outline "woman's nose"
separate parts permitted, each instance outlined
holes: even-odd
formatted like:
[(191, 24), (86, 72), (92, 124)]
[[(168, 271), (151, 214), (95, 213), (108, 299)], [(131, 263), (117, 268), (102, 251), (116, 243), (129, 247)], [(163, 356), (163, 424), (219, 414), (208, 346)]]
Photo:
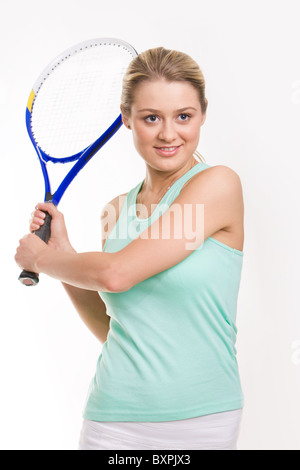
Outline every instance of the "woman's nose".
[(159, 136), (160, 140), (162, 140), (166, 142), (172, 142), (176, 139), (177, 135), (173, 125), (169, 122), (164, 122), (160, 130)]

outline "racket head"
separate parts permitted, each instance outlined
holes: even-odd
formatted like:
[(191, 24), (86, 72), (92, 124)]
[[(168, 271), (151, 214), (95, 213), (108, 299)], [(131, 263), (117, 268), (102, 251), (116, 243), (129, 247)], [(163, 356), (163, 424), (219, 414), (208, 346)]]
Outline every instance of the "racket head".
[[(58, 56), (44, 69), (35, 82), (28, 99), (26, 111), (26, 122), (28, 133), (38, 155), (41, 164), (45, 182), (45, 195), (51, 192), (46, 166), (47, 162), (61, 163), (72, 162), (84, 158), (88, 160), (114, 133), (122, 124), (120, 107), (123, 77), (129, 64), (137, 55), (136, 50), (129, 44), (122, 40), (114, 38), (99, 38), (82, 42), (68, 49)], [(79, 164), (71, 178), (82, 168)]]
[[(50, 63), (43, 71), (35, 82), (28, 99), (26, 111), (26, 124), (29, 136), (40, 160), (45, 184), (45, 201), (58, 204), (65, 190), (76, 175), (90, 159), (112, 136), (120, 127), (122, 123), (120, 107), (123, 76), (129, 64), (137, 55), (136, 50), (129, 44), (121, 40), (113, 38), (99, 38), (80, 43), (66, 50)], [(54, 194), (52, 194), (46, 165), (48, 161), (59, 163), (76, 162), (67, 174)], [(26, 286), (38, 285), (40, 275), (23, 270), (19, 277), (20, 282)], [(47, 243), (50, 236), (51, 216), (47, 213), (44, 225), (35, 233)]]

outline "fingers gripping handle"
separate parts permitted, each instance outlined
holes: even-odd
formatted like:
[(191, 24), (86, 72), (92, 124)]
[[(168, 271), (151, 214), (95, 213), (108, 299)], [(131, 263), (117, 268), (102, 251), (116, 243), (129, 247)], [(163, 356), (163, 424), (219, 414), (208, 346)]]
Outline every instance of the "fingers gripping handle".
[[(50, 231), (51, 225), (51, 219), (52, 219), (51, 215), (47, 212), (45, 212), (46, 215), (44, 220), (44, 224), (36, 231), (34, 233), (41, 239), (46, 243), (48, 243), (49, 237), (50, 239), (51, 229)], [(39, 275), (35, 273), (29, 271), (23, 270), (19, 277), (19, 281), (26, 286), (33, 286), (39, 283)]]

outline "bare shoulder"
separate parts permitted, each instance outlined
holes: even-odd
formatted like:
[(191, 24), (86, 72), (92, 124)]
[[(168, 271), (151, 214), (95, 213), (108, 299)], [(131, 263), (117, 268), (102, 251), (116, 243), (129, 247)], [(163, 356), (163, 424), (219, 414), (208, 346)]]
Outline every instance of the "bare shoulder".
[(209, 168), (213, 170), (216, 177), (220, 177), (221, 178), (226, 182), (232, 185), (235, 185), (241, 187), (241, 181), (239, 176), (237, 172), (231, 168), (227, 166), (223, 165), (217, 165)]
[(104, 246), (105, 242), (118, 220), (123, 206), (127, 197), (127, 193), (117, 196), (105, 205), (102, 211), (101, 216), (102, 240), (102, 249)]
[(222, 165), (218, 165), (210, 168), (212, 170), (211, 177), (207, 177), (209, 187), (212, 192), (216, 186), (220, 187), (220, 197), (224, 196), (228, 201), (231, 208), (232, 220), (232, 224), (227, 228), (234, 231), (239, 231), (239, 226), (243, 225), (244, 209), (243, 190), (240, 177), (236, 171), (227, 166)]
[(238, 173), (231, 168), (227, 166), (222, 165), (218, 165), (210, 168), (211, 171), (210, 176), (207, 176), (207, 184), (212, 192), (216, 187), (216, 186), (220, 188), (220, 196), (228, 197), (228, 201), (232, 206), (232, 208), (235, 213), (239, 213), (243, 212), (243, 192), (242, 185), (240, 177)]
[(205, 205), (206, 217), (207, 222), (211, 218), (219, 221), (219, 226), (214, 235), (220, 241), (233, 247), (238, 249), (243, 246), (243, 234), (244, 206), (242, 185), (240, 177), (234, 170), (227, 166), (221, 165), (217, 165), (208, 168), (198, 173), (188, 181), (185, 189), (187, 196), (196, 201)]
[(236, 198), (242, 197), (242, 184), (239, 175), (234, 170), (227, 166), (221, 165), (217, 165), (208, 168), (198, 173), (187, 182), (186, 186), (197, 192), (197, 194), (200, 189), (202, 194), (208, 196), (212, 193), (217, 196), (232, 195)]
[(227, 166), (223, 165), (215, 165), (217, 166), (212, 166), (200, 172), (195, 175), (199, 179), (207, 181), (207, 184), (211, 183), (213, 184), (218, 183), (224, 185), (237, 186), (241, 187), (241, 181), (239, 175), (231, 168)]

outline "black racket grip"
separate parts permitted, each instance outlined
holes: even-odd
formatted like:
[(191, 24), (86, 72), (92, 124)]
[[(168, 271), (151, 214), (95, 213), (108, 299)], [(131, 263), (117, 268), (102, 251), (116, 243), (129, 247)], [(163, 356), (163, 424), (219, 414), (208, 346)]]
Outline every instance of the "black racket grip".
[[(46, 216), (45, 215), (44, 223), (38, 230), (34, 232), (35, 234), (36, 235), (46, 243), (48, 243), (51, 233), (51, 222), (52, 218), (50, 214), (47, 212), (45, 212)], [(26, 286), (34, 286), (38, 284), (39, 280), (39, 275), (35, 273), (29, 271), (23, 270), (18, 278), (20, 282)]]

